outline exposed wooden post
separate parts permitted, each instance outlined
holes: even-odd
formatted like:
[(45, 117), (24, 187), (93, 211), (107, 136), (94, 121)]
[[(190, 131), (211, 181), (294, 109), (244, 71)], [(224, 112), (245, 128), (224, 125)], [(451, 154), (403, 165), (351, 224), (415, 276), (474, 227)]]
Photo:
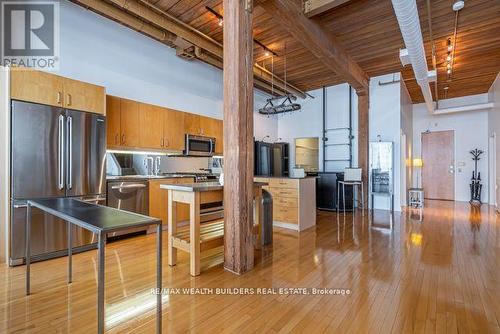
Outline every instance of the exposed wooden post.
[(223, 68), (224, 90), (224, 224), (225, 231), (224, 242), (224, 268), (237, 274), (241, 274), (252, 269), (254, 264), (254, 253), (252, 238), (253, 214), (253, 170), (254, 166), (253, 123), (253, 50), (251, 1), (245, 0), (224, 0), (224, 61)]
[[(360, 90), (356, 91), (358, 98), (358, 163), (359, 167), (363, 169), (363, 174), (362, 174), (365, 192), (365, 197), (367, 198), (362, 199), (368, 203), (368, 178), (369, 156), (369, 95), (368, 90)], [(368, 207), (367, 205), (364, 207)]]

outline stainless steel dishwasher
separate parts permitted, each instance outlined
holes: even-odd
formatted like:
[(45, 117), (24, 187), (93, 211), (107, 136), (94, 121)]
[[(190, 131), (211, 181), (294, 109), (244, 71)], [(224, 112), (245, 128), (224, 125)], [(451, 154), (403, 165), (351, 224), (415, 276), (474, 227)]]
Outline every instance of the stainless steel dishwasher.
[[(107, 183), (107, 206), (116, 208), (122, 210), (148, 215), (149, 213), (149, 190), (148, 181), (134, 181), (112, 181)], [(147, 230), (147, 227), (143, 227), (139, 228), (135, 228), (122, 232), (110, 233), (107, 237), (114, 237), (132, 233), (142, 232)]]

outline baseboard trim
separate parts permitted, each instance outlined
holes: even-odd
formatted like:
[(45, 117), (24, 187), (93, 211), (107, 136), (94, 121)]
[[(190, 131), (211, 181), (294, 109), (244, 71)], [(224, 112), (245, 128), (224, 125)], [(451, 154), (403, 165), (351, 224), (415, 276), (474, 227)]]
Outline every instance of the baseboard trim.
[(273, 226), (275, 226), (279, 227), (293, 230), (298, 231), (300, 231), (299, 228), (298, 224), (293, 224), (276, 221), (273, 221)]

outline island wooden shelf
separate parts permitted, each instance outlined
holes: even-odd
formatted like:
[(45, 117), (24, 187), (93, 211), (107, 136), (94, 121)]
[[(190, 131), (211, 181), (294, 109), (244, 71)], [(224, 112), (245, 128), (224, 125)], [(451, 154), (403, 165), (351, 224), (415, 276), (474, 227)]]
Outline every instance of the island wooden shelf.
[[(181, 250), (190, 254), (190, 275), (195, 276), (200, 275), (201, 267), (201, 257), (200, 252), (206, 250), (222, 246), (224, 245), (224, 221), (221, 219), (202, 223), (200, 221), (200, 205), (206, 203), (219, 202), (223, 200), (223, 191), (224, 187), (217, 182), (205, 182), (201, 183), (193, 183), (161, 184), (159, 188), (168, 193), (168, 262), (171, 267), (177, 264), (177, 250)], [(255, 203), (259, 203), (255, 206), (254, 245), (257, 249), (260, 244), (260, 228), (262, 224), (262, 187), (267, 184), (255, 182), (254, 185), (254, 193)], [(185, 229), (178, 226), (179, 220), (177, 213), (177, 205), (181, 203), (189, 204), (189, 224)]]

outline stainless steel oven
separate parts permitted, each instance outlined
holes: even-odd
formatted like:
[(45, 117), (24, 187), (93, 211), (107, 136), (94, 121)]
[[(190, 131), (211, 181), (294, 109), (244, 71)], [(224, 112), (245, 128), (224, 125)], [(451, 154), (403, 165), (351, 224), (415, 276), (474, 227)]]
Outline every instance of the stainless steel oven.
[(184, 154), (190, 156), (213, 156), (215, 149), (216, 142), (215, 138), (202, 136), (198, 136), (189, 134), (185, 134), (185, 147)]
[[(113, 181), (107, 183), (107, 206), (116, 208), (122, 210), (133, 212), (145, 215), (149, 215), (149, 190), (148, 181)], [(146, 231), (147, 227), (145, 228), (135, 228), (122, 232), (112, 233), (107, 236), (112, 237), (121, 235), (144, 231)]]

